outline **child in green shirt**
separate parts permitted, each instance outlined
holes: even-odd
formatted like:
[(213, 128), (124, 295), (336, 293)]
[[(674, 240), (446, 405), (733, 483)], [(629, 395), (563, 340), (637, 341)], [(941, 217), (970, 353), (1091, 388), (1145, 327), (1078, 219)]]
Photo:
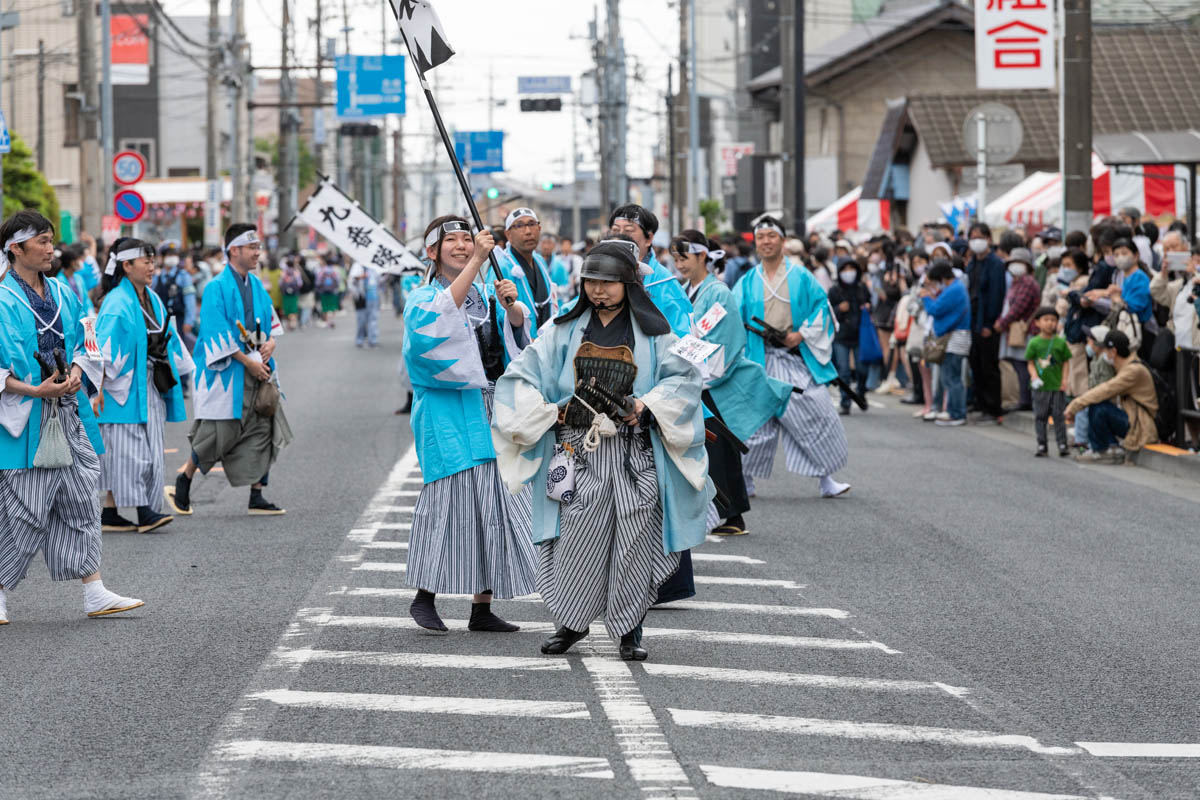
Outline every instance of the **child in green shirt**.
[(1044, 307), (1036, 311), (1035, 321), (1039, 334), (1028, 341), (1025, 355), (1030, 376), (1037, 441), (1036, 457), (1047, 457), (1047, 421), (1053, 416), (1056, 439), (1060, 456), (1065, 458), (1069, 453), (1067, 442), (1067, 426), (1064, 418), (1066, 399), (1062, 387), (1069, 378), (1071, 352), (1065, 339), (1058, 334), (1059, 316), (1054, 308)]

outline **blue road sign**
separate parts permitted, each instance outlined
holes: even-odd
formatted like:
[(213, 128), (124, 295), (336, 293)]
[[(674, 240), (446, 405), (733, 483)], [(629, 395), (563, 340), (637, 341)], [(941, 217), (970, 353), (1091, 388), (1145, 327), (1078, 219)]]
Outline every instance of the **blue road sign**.
[(572, 90), (572, 80), (570, 76), (527, 76), (518, 78), (518, 94), (570, 94)]
[(343, 55), (336, 58), (337, 114), (340, 118), (359, 119), (405, 113), (405, 59), (404, 55), (365, 56)]
[(0, 111), (0, 153), (9, 153), (11, 150), (11, 139), (5, 118), (2, 111)]
[(472, 132), (455, 132), (454, 137), (456, 155), (466, 170), (469, 166), (469, 174), (484, 174), (504, 171), (503, 154), (504, 131), (474, 131)]
[(146, 209), (146, 202), (142, 195), (136, 191), (130, 189), (126, 189), (117, 193), (114, 197), (114, 215), (123, 222), (132, 224), (138, 221), (144, 216)]

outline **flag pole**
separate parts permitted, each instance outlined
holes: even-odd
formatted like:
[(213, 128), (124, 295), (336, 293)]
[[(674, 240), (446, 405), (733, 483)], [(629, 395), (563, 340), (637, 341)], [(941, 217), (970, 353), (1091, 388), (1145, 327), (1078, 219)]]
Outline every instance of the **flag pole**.
[[(401, 36), (404, 40), (410, 61), (417, 75), (437, 128), (452, 165), (461, 190), (466, 201), (477, 230), (483, 231), (485, 227), (471, 192), (469, 184), (458, 158), (452, 141), (443, 122), (438, 106), (418, 60), (414, 56), (412, 47), (402, 26), (399, 25)], [(493, 249), (489, 254), (489, 260), (495, 280), (502, 280), (503, 276)], [(394, 0), (388, 0), (394, 15), (398, 20)]]

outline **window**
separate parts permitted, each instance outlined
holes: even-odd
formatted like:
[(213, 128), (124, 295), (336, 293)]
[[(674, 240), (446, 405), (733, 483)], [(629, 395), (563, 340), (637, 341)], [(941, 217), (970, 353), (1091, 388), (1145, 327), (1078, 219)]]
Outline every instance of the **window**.
[(71, 17), (75, 16), (77, 8), (77, 0), (61, 0), (61, 6), (62, 16), (67, 17)]
[(63, 147), (79, 147), (81, 138), (81, 116), (80, 111), (82, 100), (77, 84), (63, 84)]
[(130, 138), (126, 139), (121, 139), (117, 146), (119, 151), (129, 150), (137, 152), (142, 155), (146, 162), (147, 166), (147, 170), (146, 177), (154, 177), (156, 174), (156, 162), (154, 158), (155, 146), (155, 140), (147, 138)]

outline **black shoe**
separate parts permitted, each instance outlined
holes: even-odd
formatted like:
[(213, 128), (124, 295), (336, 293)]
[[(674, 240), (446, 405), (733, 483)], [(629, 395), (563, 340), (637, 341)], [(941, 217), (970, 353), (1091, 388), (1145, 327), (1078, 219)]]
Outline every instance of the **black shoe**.
[(1059, 453), (1060, 457), (1067, 457), (1071, 454), (1070, 449), (1066, 446), (1059, 446)]
[(409, 610), (410, 614), (420, 627), (432, 631), (442, 633), (447, 632), (448, 629), (438, 614), (435, 605), (435, 595), (425, 590), (418, 590)]
[(260, 490), (252, 490), (249, 503), (248, 512), (251, 515), (280, 515), (287, 514), (285, 510), (266, 500), (262, 495)]
[(467, 630), (479, 632), (515, 632), (520, 630), (519, 626), (509, 623), (496, 615), (491, 610), (491, 602), (485, 603), (473, 603)]
[(619, 649), (620, 658), (625, 661), (643, 661), (647, 659), (648, 655), (648, 651), (641, 646), (641, 639), (642, 627), (640, 623), (635, 629), (623, 635), (620, 642)]
[(167, 502), (172, 508), (175, 514), (185, 516), (193, 514), (190, 503), (190, 493), (191, 479), (187, 477), (185, 473), (180, 473), (176, 479), (174, 487), (165, 487), (164, 491)]
[(1048, 451), (1046, 446), (1043, 445), (1038, 447), (1035, 453), (1035, 457), (1043, 458), (1048, 456)]
[(105, 507), (102, 510), (101, 518), (102, 532), (136, 532), (138, 529), (138, 525), (120, 516), (117, 509)]
[(846, 416), (850, 415), (850, 407), (847, 405), (840, 405), (839, 408), (839, 415)]
[(552, 655), (559, 655), (564, 654), (576, 643), (586, 637), (589, 633), (588, 628), (581, 632), (574, 631), (561, 625), (553, 635), (543, 642), (540, 649), (543, 654)]
[(159, 529), (173, 521), (173, 517), (168, 515), (154, 512), (148, 506), (138, 507), (138, 518), (137, 533), (148, 533)]
[(923, 405), (923, 400), (917, 399), (914, 395), (909, 395), (898, 401), (902, 404), (907, 405)]

